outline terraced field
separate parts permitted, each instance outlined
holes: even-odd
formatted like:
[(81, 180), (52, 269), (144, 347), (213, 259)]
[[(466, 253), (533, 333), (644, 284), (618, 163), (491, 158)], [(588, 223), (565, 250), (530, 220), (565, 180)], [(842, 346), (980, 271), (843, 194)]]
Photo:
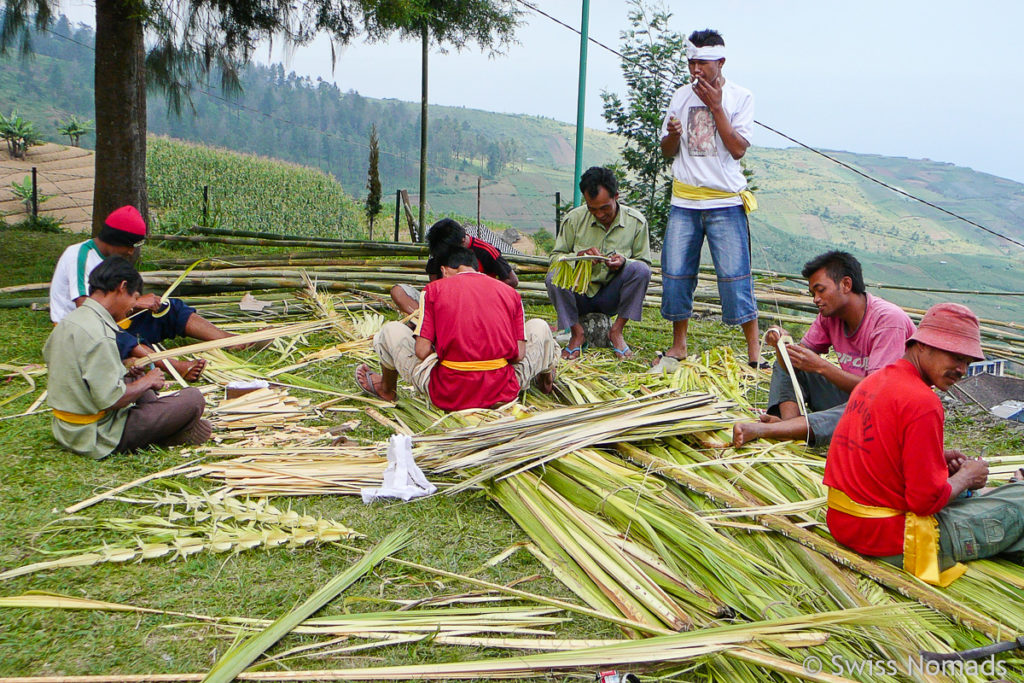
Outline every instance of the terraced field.
[(5, 150), (0, 150), (0, 218), (12, 223), (27, 217), (28, 211), (11, 189), (12, 182), (21, 182), (36, 167), (40, 193), (52, 197), (39, 205), (39, 215), (61, 220), (64, 227), (72, 232), (86, 232), (91, 230), (94, 178), (93, 151), (51, 143), (29, 149), (26, 160), (12, 159)]

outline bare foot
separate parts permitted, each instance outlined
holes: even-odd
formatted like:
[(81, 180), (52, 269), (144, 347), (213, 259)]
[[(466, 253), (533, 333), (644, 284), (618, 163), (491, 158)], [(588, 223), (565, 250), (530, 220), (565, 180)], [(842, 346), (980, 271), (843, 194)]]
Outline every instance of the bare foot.
[(534, 379), (534, 384), (538, 390), (545, 394), (551, 394), (554, 389), (555, 373), (556, 375), (554, 368), (539, 374)]
[(687, 354), (687, 349), (685, 344), (679, 346), (673, 345), (666, 349), (662, 354), (663, 355), (678, 360), (682, 360), (686, 358)]
[[(734, 425), (732, 444), (735, 447), (739, 447), (753, 440), (761, 438), (763, 434), (763, 429), (762, 425), (768, 421), (766, 420), (762, 422), (754, 422), (738, 423)], [(762, 418), (767, 417), (772, 416), (762, 416)]]
[(191, 361), (168, 359), (167, 361), (182, 378), (189, 382), (193, 382), (199, 379), (206, 365), (206, 359), (198, 359)]
[(355, 379), (357, 384), (361, 390), (370, 395), (388, 401), (393, 401), (398, 397), (395, 391), (387, 391), (384, 385), (382, 375), (377, 373), (373, 373), (366, 364), (361, 364), (356, 368)]

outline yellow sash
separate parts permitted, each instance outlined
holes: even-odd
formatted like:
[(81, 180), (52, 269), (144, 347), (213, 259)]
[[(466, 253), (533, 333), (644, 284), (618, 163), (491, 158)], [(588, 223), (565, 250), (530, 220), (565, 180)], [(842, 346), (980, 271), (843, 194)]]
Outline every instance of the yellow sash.
[(934, 516), (919, 516), (909, 511), (902, 511), (890, 508), (864, 505), (856, 502), (839, 489), (829, 488), (828, 495), (828, 504), (829, 508), (860, 518), (875, 519), (904, 516), (905, 520), (903, 561), (903, 568), (928, 584), (946, 587), (966, 572), (967, 567), (960, 563), (940, 572), (938, 563), (939, 535), (938, 523)]
[(132, 322), (130, 318), (124, 318), (116, 323), (118, 327), (123, 330), (127, 330), (131, 326)]
[(461, 371), (481, 371), (494, 370), (504, 367), (509, 364), (505, 358), (476, 361), (456, 361), (444, 360), (440, 361), (441, 365), (450, 369)]
[(52, 409), (53, 415), (62, 421), (72, 424), (81, 425), (93, 424), (101, 419), (107, 414), (107, 410), (102, 410), (95, 414), (89, 415), (72, 413), (56, 409)]
[(683, 199), (696, 201), (714, 199), (720, 199), (739, 196), (747, 214), (757, 210), (758, 206), (756, 198), (750, 190), (743, 190), (739, 192), (730, 192), (686, 184), (674, 179), (672, 188), (673, 196)]

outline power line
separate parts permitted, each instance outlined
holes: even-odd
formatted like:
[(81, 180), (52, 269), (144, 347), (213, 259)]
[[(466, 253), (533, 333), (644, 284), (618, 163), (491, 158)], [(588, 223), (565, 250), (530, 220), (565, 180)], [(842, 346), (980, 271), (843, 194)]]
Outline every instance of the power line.
[[(1018, 246), (1024, 247), (1024, 243), (980, 224), (972, 220), (891, 185), (786, 134), (756, 119), (754, 123), (774, 133), (859, 175), (868, 180), (899, 194), (919, 202)], [(627, 57), (619, 51), (595, 39), (588, 36), (588, 41), (650, 73), (664, 82), (668, 82), (663, 74), (655, 73), (636, 60)], [(581, 31), (535, 6), (526, 0), (515, 0), (520, 4), (579, 35)], [(672, 87), (678, 87), (673, 83), (667, 83)]]
[[(905, 197), (909, 198), (971, 225), (994, 236), (1024, 248), (1024, 243), (931, 202), (907, 192), (858, 169), (756, 119), (754, 123), (866, 179)], [(189, 85), (187, 89), (196, 91), (233, 107), (282, 123), (367, 149), (368, 144), (335, 133), (280, 117), (231, 100), (201, 87)], [(653, 72), (638, 61), (629, 58), (619, 51), (594, 38), (588, 37), (588, 41), (628, 62), (637, 66), (665, 82), (667, 78), (662, 74)], [(515, 0), (520, 4), (580, 36), (581, 31), (525, 0)], [(43, 30), (57, 37), (95, 52), (95, 47), (59, 33), (45, 26)], [(381, 153), (408, 164), (406, 156), (380, 149)], [(434, 165), (430, 166), (436, 170), (448, 171), (454, 173), (468, 173), (469, 171), (455, 169)], [(672, 87), (676, 87), (675, 83), (667, 83)]]
[[(229, 99), (204, 88), (190, 84), (176, 83), (181, 87), (194, 91), (216, 100), (224, 102), (227, 106), (232, 107), (301, 129), (367, 149), (370, 149), (367, 143), (319, 128), (274, 115)], [(95, 47), (59, 33), (48, 27), (41, 29), (56, 37), (95, 52)], [(385, 150), (379, 150), (381, 154), (391, 157), (413, 167), (406, 156)], [(430, 164), (432, 169), (447, 171), (454, 173), (469, 173), (470, 171), (456, 169)]]

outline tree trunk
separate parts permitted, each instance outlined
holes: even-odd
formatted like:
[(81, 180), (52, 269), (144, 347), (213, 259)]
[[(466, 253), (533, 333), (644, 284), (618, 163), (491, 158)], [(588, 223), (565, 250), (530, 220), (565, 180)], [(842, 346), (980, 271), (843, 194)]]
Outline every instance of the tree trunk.
[(135, 206), (148, 221), (148, 203), (145, 172), (146, 154), (146, 83), (143, 27), (136, 4), (125, 0), (96, 0), (95, 114), (96, 118), (95, 186), (93, 206), (93, 235), (97, 235), (105, 218), (115, 209), (127, 204)]
[(428, 124), (428, 55), (429, 39), (428, 28), (425, 23), (421, 29), (422, 44), (421, 67), (422, 74), (421, 89), (421, 131), (419, 193), (419, 241), (423, 241), (426, 233), (425, 219), (426, 205), (427, 139), (428, 140), (427, 128)]

